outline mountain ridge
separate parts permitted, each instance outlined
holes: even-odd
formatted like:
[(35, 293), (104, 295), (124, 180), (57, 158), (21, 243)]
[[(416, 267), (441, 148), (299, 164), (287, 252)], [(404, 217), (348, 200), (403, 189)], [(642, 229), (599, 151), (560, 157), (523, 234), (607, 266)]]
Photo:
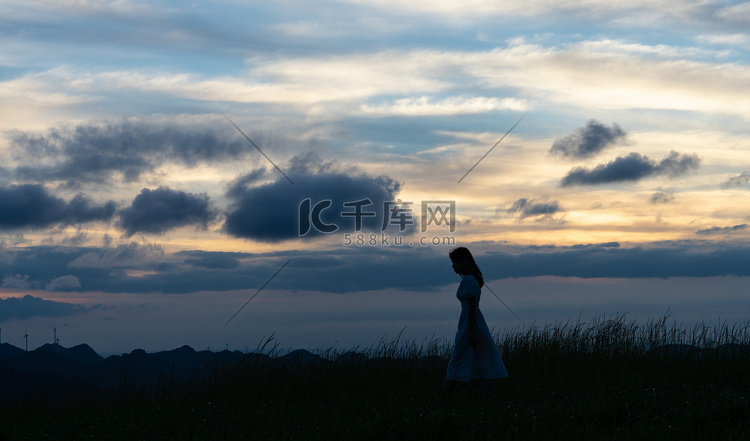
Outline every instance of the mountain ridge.
[(306, 366), (325, 362), (323, 358), (306, 350), (298, 350), (274, 357), (264, 354), (225, 350), (214, 352), (208, 350), (198, 351), (187, 345), (170, 350), (148, 353), (142, 349), (135, 349), (128, 353), (103, 357), (87, 344), (80, 344), (69, 348), (53, 344), (46, 344), (28, 352), (7, 343), (2, 343), (0, 350), (0, 399), (22, 399), (26, 396), (54, 396), (67, 397), (75, 395), (99, 395), (111, 393), (119, 388), (155, 388), (170, 382), (187, 380), (207, 373), (217, 367), (242, 363), (267, 363), (279, 366), (302, 368)]

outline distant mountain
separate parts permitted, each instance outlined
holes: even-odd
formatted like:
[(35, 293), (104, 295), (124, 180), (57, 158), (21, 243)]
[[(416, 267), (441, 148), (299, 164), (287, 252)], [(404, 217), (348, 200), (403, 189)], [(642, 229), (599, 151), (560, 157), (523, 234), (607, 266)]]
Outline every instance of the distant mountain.
[(328, 362), (329, 361), (307, 351), (299, 349), (301, 350), (296, 350), (278, 358), (279, 361), (289, 367), (298, 368), (305, 368), (320, 365)]
[(83, 344), (68, 348), (59, 345), (47, 344), (28, 352), (6, 343), (0, 346), (0, 399), (21, 399), (30, 395), (42, 398), (108, 394), (121, 388), (155, 388), (171, 382), (193, 378), (197, 375), (204, 375), (212, 369), (242, 362), (260, 363), (297, 368), (321, 364), (327, 361), (305, 350), (298, 350), (276, 358), (263, 354), (247, 354), (237, 351), (196, 351), (188, 345), (173, 350), (148, 353), (138, 348), (127, 354), (115, 355), (104, 358), (97, 354), (90, 346)]
[(103, 360), (104, 359), (87, 344), (82, 344), (68, 348), (58, 345), (48, 343), (35, 350), (38, 351), (43, 351), (49, 353), (55, 353), (73, 360), (80, 363), (90, 363)]
[(23, 349), (19, 348), (7, 343), (2, 343), (0, 346), (0, 361), (10, 358), (25, 352)]
[(173, 350), (153, 353), (151, 355), (161, 360), (169, 365), (171, 371), (179, 371), (183, 372), (206, 368), (214, 363), (219, 363), (236, 362), (243, 359), (247, 355), (239, 351), (230, 351), (226, 350), (218, 352), (213, 352), (206, 350), (200, 351), (196, 351), (189, 346), (185, 345), (181, 347)]

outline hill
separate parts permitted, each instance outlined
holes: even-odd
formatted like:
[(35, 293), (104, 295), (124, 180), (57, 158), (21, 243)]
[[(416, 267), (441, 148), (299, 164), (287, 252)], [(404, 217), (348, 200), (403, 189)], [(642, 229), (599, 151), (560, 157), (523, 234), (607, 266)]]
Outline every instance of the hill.
[(68, 348), (59, 345), (47, 344), (28, 352), (6, 343), (0, 346), (0, 378), (4, 379), (3, 387), (0, 391), (0, 398), (12, 401), (33, 399), (39, 397), (104, 396), (113, 393), (122, 388), (135, 389), (152, 389), (188, 380), (204, 374), (217, 366), (226, 366), (241, 363), (265, 363), (270, 365), (302, 367), (321, 363), (323, 358), (304, 350), (299, 350), (277, 357), (254, 353), (246, 354), (239, 351), (197, 351), (186, 345), (172, 350), (149, 353), (141, 349), (136, 349), (127, 354), (115, 355), (104, 358), (88, 345), (82, 344)]
[(446, 398), (439, 395), (452, 347), (442, 339), (420, 345), (405, 341), (385, 342), (363, 351), (339, 354), (329, 350), (323, 357), (301, 350), (275, 356), (224, 351), (213, 353), (185, 347), (150, 354), (140, 350), (100, 360), (87, 348), (45, 348), (27, 353), (4, 347), (3, 354), (14, 354), (2, 361), (5, 377), (13, 380), (0, 385), (7, 397), (9, 384), (16, 388), (16, 400), (0, 399), (0, 433), (13, 440), (66, 439), (341, 439), (375, 440), (390, 439), (517, 439), (544, 440), (613, 439), (624, 440), (659, 439), (701, 440), (706, 439), (750, 439), (750, 400), (746, 397), (750, 386), (750, 327), (700, 326), (688, 330), (666, 325), (666, 318), (643, 326), (620, 317), (586, 323), (568, 323), (512, 330), (495, 338), (511, 377), (498, 382), (495, 395), (486, 396), (482, 382), (465, 383)]

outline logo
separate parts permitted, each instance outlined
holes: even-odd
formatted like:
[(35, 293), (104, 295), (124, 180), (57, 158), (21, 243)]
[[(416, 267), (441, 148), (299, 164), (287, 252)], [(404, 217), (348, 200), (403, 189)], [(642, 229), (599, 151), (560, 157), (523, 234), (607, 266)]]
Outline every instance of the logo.
[[(419, 218), (420, 233), (425, 233), (431, 228), (447, 229), (452, 234), (456, 229), (456, 204), (454, 200), (424, 200), (417, 204), (421, 209), (417, 217), (414, 212), (415, 203), (411, 201), (384, 201), (380, 210), (376, 210), (376, 204), (369, 198), (344, 202), (338, 207), (333, 206), (334, 202), (330, 199), (315, 201), (307, 197), (298, 206), (299, 224), (298, 235), (302, 237), (315, 232), (326, 234), (334, 233), (345, 228), (352, 228), (353, 232), (346, 232), (344, 245), (390, 245), (392, 241), (396, 245), (404, 245), (403, 234), (411, 234)], [(455, 245), (455, 238), (448, 236), (428, 238), (423, 236), (417, 239), (420, 245)], [(380, 235), (363, 233), (365, 219), (373, 219), (368, 223), (371, 231), (373, 225), (380, 225)], [(400, 235), (392, 236), (386, 235), (386, 231), (393, 232), (397, 231)]]

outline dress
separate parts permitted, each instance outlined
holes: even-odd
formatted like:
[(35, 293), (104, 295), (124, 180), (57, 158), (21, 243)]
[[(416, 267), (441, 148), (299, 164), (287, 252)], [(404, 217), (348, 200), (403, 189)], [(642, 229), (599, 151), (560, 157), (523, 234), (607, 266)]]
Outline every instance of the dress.
[[(447, 369), (446, 378), (452, 380), (468, 382), (473, 378), (483, 378), (487, 379), (504, 378), (509, 376), (484, 318), (478, 307), (481, 291), (477, 281), (472, 275), (464, 275), (460, 283), (456, 295), (460, 302), (462, 307), (455, 339), (455, 347)], [(476, 298), (477, 305), (476, 316), (477, 325), (476, 336), (478, 342), (474, 348), (469, 344), (469, 330), (468, 323), (469, 305), (468, 298)]]

